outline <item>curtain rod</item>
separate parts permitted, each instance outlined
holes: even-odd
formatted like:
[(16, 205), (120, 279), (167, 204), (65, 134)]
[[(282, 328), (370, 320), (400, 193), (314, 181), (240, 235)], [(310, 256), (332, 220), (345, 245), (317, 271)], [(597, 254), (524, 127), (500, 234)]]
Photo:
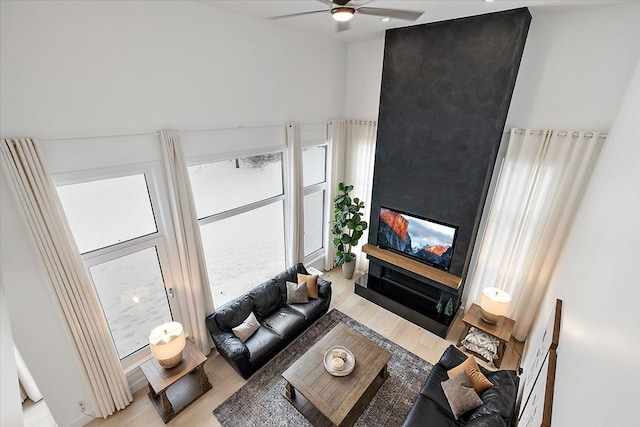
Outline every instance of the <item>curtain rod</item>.
[[(527, 129), (516, 128), (511, 129), (505, 129), (503, 133), (509, 133), (513, 130), (516, 134), (521, 134)], [(530, 130), (530, 134), (543, 134), (541, 133), (547, 130), (539, 129)], [(590, 138), (595, 136), (595, 132), (585, 132), (585, 137)], [(567, 136), (569, 133), (566, 131), (556, 131), (559, 136)], [(581, 134), (578, 131), (574, 131), (571, 136), (573, 137), (577, 137)], [(599, 133), (597, 136), (605, 138), (607, 137), (607, 133)]]
[[(152, 131), (148, 132), (125, 134), (95, 135), (87, 136), (64, 137), (44, 138), (38, 138), (39, 142), (70, 140), (109, 138), (134, 137), (139, 136), (160, 136), (160, 131)], [(240, 131), (244, 130), (263, 129), (286, 127), (287, 123), (283, 124), (260, 125), (252, 126), (242, 126), (215, 128), (178, 130), (181, 133), (188, 133), (211, 132), (232, 130), (236, 130)], [(325, 122), (307, 122), (298, 124), (302, 125), (311, 125), (322, 124)], [(557, 133), (561, 136), (567, 136), (567, 131), (561, 131)], [(593, 137), (594, 133), (589, 131), (586, 135), (588, 137)], [(505, 129), (503, 133), (510, 133), (512, 129)], [(525, 129), (515, 128), (516, 132), (521, 132)], [(577, 137), (580, 132), (574, 132), (572, 136)], [(600, 137), (607, 137), (607, 134), (599, 134)], [(533, 130), (541, 133), (544, 130)]]
[[(89, 139), (114, 138), (144, 136), (160, 136), (160, 131), (152, 131), (148, 132), (125, 134), (94, 135), (88, 136), (62, 137), (46, 138), (38, 138), (39, 141), (44, 142), (53, 141), (70, 140)], [(284, 128), (286, 124), (272, 124), (270, 125), (242, 126), (216, 128), (200, 129), (193, 129), (179, 130), (180, 133), (188, 133), (209, 132), (233, 130), (240, 130), (238, 131), (258, 129), (279, 128)]]

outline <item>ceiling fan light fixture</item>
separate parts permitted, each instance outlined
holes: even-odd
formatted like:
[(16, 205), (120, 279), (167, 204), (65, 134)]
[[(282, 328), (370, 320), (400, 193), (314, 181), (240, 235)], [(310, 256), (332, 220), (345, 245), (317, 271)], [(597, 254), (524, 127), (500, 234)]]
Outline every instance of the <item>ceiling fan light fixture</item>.
[(355, 11), (355, 9), (348, 7), (338, 7), (331, 9), (331, 12), (333, 19), (339, 22), (346, 22), (352, 19)]

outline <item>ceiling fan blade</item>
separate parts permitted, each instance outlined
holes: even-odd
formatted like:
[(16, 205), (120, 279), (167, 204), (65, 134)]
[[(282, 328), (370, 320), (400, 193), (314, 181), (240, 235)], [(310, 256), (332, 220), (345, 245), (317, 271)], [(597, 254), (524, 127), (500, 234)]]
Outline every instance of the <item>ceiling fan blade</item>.
[(366, 15), (370, 15), (393, 18), (398, 19), (411, 21), (415, 21), (425, 12), (391, 9), (378, 8), (366, 7), (361, 7), (357, 9), (357, 13), (361, 13)]
[(306, 15), (320, 13), (326, 13), (329, 11), (327, 10), (318, 10), (314, 11), (306, 12), (291, 14), (283, 15), (267, 18), (270, 20), (278, 20), (280, 19), (293, 17)]
[(337, 32), (340, 32), (345, 31), (350, 29), (350, 22), (337, 22)]

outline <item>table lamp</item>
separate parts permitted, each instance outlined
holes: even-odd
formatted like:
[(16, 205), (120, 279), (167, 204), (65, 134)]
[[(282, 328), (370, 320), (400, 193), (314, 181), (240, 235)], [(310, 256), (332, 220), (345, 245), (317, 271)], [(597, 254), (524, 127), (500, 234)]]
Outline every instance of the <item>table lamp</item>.
[(500, 317), (505, 315), (511, 301), (511, 296), (506, 292), (500, 289), (493, 287), (488, 287), (483, 289), (480, 299), (480, 308), (482, 319), (487, 323), (494, 324), (498, 321)]
[(161, 366), (167, 369), (174, 367), (179, 364), (182, 359), (183, 350), (186, 344), (183, 327), (179, 322), (168, 322), (154, 328), (150, 333), (149, 338), (151, 353)]

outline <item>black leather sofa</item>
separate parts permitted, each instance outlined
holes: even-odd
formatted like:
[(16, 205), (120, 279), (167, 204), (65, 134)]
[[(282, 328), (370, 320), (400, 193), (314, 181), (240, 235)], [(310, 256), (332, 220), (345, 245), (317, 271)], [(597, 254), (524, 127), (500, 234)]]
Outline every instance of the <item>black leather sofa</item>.
[(461, 426), (472, 427), (507, 427), (511, 425), (514, 416), (519, 379), (516, 372), (507, 370), (491, 371), (479, 367), (484, 374), (495, 386), (480, 394), (483, 405), (464, 414), (456, 422), (440, 383), (448, 379), (447, 371), (463, 362), (468, 357), (451, 344), (443, 354), (438, 363), (434, 366), (407, 417), (402, 427), (434, 426), (443, 427), (457, 427)]
[[(248, 294), (239, 297), (217, 308), (215, 312), (206, 318), (206, 325), (218, 351), (243, 378), (248, 378), (315, 321), (328, 311), (332, 294), (331, 282), (318, 278), (318, 298), (303, 304), (286, 304), (287, 296), (286, 281), (297, 282), (297, 273), (309, 274), (302, 264), (297, 264), (251, 290)], [(232, 333), (232, 328), (242, 323), (253, 311), (261, 327), (251, 336), (244, 343)]]

